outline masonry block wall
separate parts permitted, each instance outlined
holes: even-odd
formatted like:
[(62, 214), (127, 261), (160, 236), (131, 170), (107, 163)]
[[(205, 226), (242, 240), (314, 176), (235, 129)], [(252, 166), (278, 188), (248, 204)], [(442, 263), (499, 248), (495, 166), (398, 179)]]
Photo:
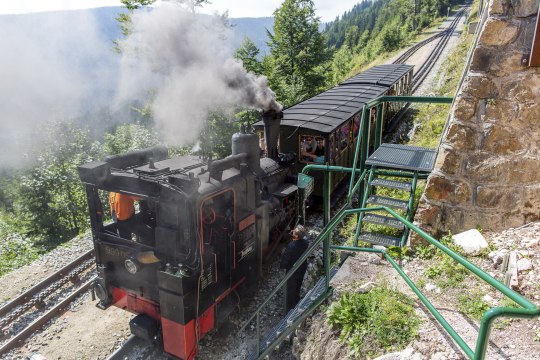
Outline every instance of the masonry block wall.
[(527, 66), (532, 44), (539, 4), (540, 0), (492, 0), (489, 9), (488, 18), (481, 33), (478, 46), (474, 51), (471, 66), (455, 102), (450, 122), (442, 142), (434, 171), (428, 180), (426, 190), (421, 199), (415, 222), (433, 235), (439, 236), (449, 231), (455, 233), (479, 226), (485, 229), (496, 230), (517, 226), (540, 219), (540, 68)]

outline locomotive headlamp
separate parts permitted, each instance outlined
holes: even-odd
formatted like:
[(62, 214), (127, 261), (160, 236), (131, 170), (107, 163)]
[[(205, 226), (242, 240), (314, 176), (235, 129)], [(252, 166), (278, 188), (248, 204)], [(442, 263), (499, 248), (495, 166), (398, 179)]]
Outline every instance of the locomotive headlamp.
[(138, 262), (134, 259), (133, 258), (129, 258), (125, 260), (124, 265), (127, 271), (131, 274), (135, 274), (140, 270), (140, 266)]

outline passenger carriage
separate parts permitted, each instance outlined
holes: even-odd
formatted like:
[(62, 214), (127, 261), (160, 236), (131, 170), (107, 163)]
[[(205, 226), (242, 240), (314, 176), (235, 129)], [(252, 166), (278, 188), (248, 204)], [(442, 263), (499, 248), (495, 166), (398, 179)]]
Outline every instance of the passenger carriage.
[[(284, 110), (280, 128), (279, 141), (279, 151), (284, 153), (293, 152), (297, 153), (296, 171), (301, 172), (304, 166), (311, 163), (350, 167), (354, 159), (355, 146), (363, 107), (372, 100), (382, 96), (409, 95), (413, 72), (413, 66), (401, 64), (390, 64), (377, 66), (353, 77), (326, 91)], [(383, 128), (398, 112), (404, 104), (398, 103), (386, 103), (382, 106)], [(323, 177), (321, 173), (315, 173), (315, 188), (313, 194), (322, 198), (322, 189)], [(345, 177), (344, 173), (333, 173), (331, 179), (331, 190), (333, 191)], [(370, 112), (370, 131), (375, 131), (375, 120), (377, 116), (377, 108), (373, 107)], [(262, 136), (263, 123), (258, 121), (254, 126)]]

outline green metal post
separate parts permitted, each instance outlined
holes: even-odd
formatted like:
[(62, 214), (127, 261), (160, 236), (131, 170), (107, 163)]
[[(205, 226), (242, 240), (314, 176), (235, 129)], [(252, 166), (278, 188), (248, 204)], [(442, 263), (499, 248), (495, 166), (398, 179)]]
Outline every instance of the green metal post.
[[(323, 223), (325, 228), (329, 224), (331, 216), (330, 211), (330, 197), (331, 193), (330, 188), (331, 190), (330, 181), (330, 172), (325, 170), (324, 177), (323, 190), (324, 214)], [(331, 234), (323, 241), (323, 265), (326, 273), (327, 268), (329, 268), (329, 264), (328, 259), (326, 255), (327, 251), (329, 251), (329, 243), (331, 240)]]
[(375, 150), (381, 145), (382, 141), (382, 132), (383, 126), (382, 122), (383, 116), (383, 104), (378, 104), (380, 105), (377, 105), (376, 128), (375, 133), (374, 150)]

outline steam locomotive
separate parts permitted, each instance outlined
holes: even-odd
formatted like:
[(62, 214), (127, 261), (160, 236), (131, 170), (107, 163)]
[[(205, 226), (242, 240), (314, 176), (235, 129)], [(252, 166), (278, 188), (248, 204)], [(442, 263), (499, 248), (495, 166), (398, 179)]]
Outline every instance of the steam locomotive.
[[(314, 139), (325, 146), (319, 162), (351, 167), (362, 106), (379, 96), (409, 94), (412, 75), (412, 65), (384, 65), (375, 67), (282, 112), (270, 111), (263, 112), (261, 122), (255, 124), (257, 134), (244, 130), (232, 136), (232, 155), (224, 159), (211, 161), (192, 156), (169, 157), (166, 147), (156, 147), (115, 156), (80, 166), (79, 175), (87, 191), (98, 276), (93, 289), (100, 300), (98, 306), (104, 309), (113, 305), (137, 314), (130, 322), (131, 332), (137, 336), (161, 344), (165, 353), (173, 358), (192, 360), (197, 354), (197, 344), (211, 329), (219, 327), (236, 307), (238, 299), (256, 286), (264, 260), (273, 253), (289, 229), (295, 225), (299, 212), (309, 194), (321, 195), (321, 175), (315, 173), (315, 180), (299, 173), (305, 164), (319, 161), (305, 156)], [(132, 224), (135, 240), (118, 236), (116, 224), (108, 222), (104, 205), (109, 191), (138, 197), (139, 209)], [(388, 104), (371, 109), (371, 117), (382, 111), (385, 122), (389, 121), (397, 111)], [(333, 189), (344, 177), (339, 174), (332, 177)], [(264, 142), (267, 155), (262, 158), (259, 144)], [(288, 153), (278, 153), (278, 143), (281, 150)]]
[[(131, 332), (138, 336), (161, 344), (165, 353), (172, 357), (187, 360), (196, 357), (198, 341), (212, 329), (218, 327), (237, 306), (237, 301), (245, 292), (253, 289), (259, 277), (263, 260), (270, 255), (290, 228), (296, 224), (300, 193), (293, 170), (295, 155), (277, 153), (277, 139), (282, 113), (271, 111), (263, 113), (263, 120), (267, 124), (266, 137), (268, 157), (260, 158), (259, 137), (244, 129), (232, 137), (232, 155), (222, 160), (204, 161), (194, 156), (167, 157), (167, 148), (156, 147), (115, 156), (80, 166), (79, 175), (85, 185), (88, 199), (98, 276), (93, 289), (100, 301), (98, 306), (104, 309), (113, 305), (137, 314), (130, 322)], [(114, 222), (107, 223), (104, 204), (109, 191), (138, 197), (139, 209), (132, 224), (133, 239), (118, 237)]]

